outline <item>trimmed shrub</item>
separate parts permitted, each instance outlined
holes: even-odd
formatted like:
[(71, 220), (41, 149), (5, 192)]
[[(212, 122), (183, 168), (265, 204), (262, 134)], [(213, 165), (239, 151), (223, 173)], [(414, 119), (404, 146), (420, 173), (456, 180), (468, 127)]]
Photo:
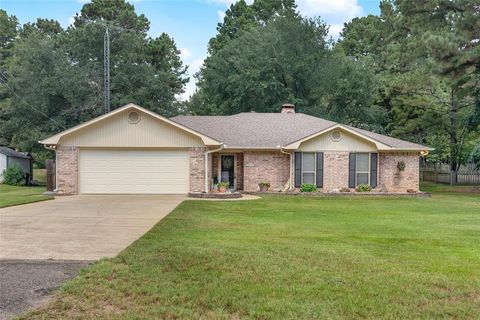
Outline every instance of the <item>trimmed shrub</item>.
[(3, 183), (8, 185), (19, 186), (25, 185), (26, 181), (26, 176), (24, 172), (21, 168), (21, 167), (16, 164), (15, 164), (8, 166), (3, 172), (3, 179), (4, 179)]
[(359, 192), (370, 192), (372, 191), (372, 187), (370, 185), (366, 184), (361, 184), (357, 186), (356, 191)]
[(303, 192), (315, 192), (317, 191), (317, 187), (313, 184), (302, 184), (300, 188), (300, 191)]

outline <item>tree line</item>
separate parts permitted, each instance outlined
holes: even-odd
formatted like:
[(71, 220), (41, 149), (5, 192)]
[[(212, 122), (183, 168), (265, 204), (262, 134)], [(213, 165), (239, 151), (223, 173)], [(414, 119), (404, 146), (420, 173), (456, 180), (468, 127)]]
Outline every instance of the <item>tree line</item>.
[[(385, 0), (380, 3), (380, 14), (356, 18), (345, 24), (339, 40), (329, 37), (329, 26), (319, 18), (305, 18), (300, 15), (293, 0), (257, 0), (250, 4), (240, 0), (231, 5), (217, 28), (217, 35), (208, 42), (208, 56), (194, 79), (189, 79), (173, 39), (165, 33), (154, 39), (145, 36), (150, 24), (145, 16), (136, 14), (133, 6), (123, 0), (95, 0), (83, 6), (73, 25), (64, 31), (56, 21), (40, 19), (20, 27), (15, 17), (0, 10), (0, 68), (2, 75), (0, 90), (0, 142), (42, 154), (36, 141), (55, 132), (103, 113), (103, 35), (106, 26), (111, 26), (112, 38), (111, 68), (113, 109), (132, 101), (167, 117), (182, 113), (205, 115), (226, 115), (241, 112), (278, 112), (279, 105), (286, 102), (294, 103), (301, 112), (434, 147), (435, 151), (428, 156), (431, 161), (448, 161), (455, 172), (463, 162), (480, 160), (480, 7), (477, 0)], [(197, 82), (197, 90), (187, 102), (176, 99), (189, 80)], [(31, 104), (53, 119), (49, 122), (38, 112), (32, 111)]]
[(104, 91), (103, 82), (104, 48), (103, 41), (106, 28), (109, 28), (110, 37), (111, 101), (112, 109), (134, 102), (167, 117), (175, 115), (181, 110), (175, 96), (181, 93), (189, 79), (186, 75), (187, 68), (180, 59), (180, 53), (173, 39), (166, 32), (155, 38), (146, 37), (150, 23), (144, 15), (136, 13), (133, 5), (123, 0), (95, 0), (85, 4), (76, 16), (72, 26), (63, 30), (58, 21), (39, 18), (36, 22), (20, 26), (16, 17), (0, 9), (0, 144), (10, 145), (25, 151), (31, 151), (40, 163), (52, 154), (41, 146), (37, 141), (104, 113)]

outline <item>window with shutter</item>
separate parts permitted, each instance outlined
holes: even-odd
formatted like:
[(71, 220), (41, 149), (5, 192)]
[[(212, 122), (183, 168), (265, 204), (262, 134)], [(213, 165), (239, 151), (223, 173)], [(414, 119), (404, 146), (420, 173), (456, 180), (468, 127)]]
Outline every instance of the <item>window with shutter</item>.
[(357, 153), (356, 156), (356, 165), (355, 169), (356, 175), (356, 186), (360, 185), (361, 184), (369, 184), (370, 182), (370, 157), (368, 153)]
[(309, 184), (316, 184), (316, 158), (315, 153), (303, 153), (302, 156), (302, 183)]

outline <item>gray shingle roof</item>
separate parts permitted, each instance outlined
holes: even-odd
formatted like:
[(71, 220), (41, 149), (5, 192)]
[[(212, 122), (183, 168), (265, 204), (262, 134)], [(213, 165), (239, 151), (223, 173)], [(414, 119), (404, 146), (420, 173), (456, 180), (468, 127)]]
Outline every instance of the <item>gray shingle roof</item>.
[(429, 147), (407, 141), (402, 140), (384, 135), (383, 135), (362, 129), (357, 128), (349, 126), (347, 127), (368, 137), (375, 140), (392, 147), (398, 149), (420, 149), (422, 150), (429, 149)]
[[(179, 116), (171, 118), (171, 120), (224, 143), (227, 148), (276, 148), (279, 146), (285, 146), (293, 142), (300, 140), (336, 125), (338, 123), (300, 113), (258, 113), (252, 112), (226, 116)], [(377, 141), (397, 149), (429, 149), (424, 146), (378, 134), (368, 131), (356, 128), (344, 126)]]
[(5, 146), (0, 146), (0, 153), (3, 154), (7, 155), (9, 157), (13, 157), (20, 158), (29, 159), (31, 158), (27, 153), (15, 151), (15, 150)]

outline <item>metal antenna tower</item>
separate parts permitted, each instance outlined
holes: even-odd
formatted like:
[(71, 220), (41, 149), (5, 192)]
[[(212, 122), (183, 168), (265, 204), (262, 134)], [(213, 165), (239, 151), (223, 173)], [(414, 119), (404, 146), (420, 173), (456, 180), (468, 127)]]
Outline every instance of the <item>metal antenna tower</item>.
[(107, 26), (104, 37), (104, 99), (105, 113), (106, 113), (110, 112), (110, 45), (109, 30)]

